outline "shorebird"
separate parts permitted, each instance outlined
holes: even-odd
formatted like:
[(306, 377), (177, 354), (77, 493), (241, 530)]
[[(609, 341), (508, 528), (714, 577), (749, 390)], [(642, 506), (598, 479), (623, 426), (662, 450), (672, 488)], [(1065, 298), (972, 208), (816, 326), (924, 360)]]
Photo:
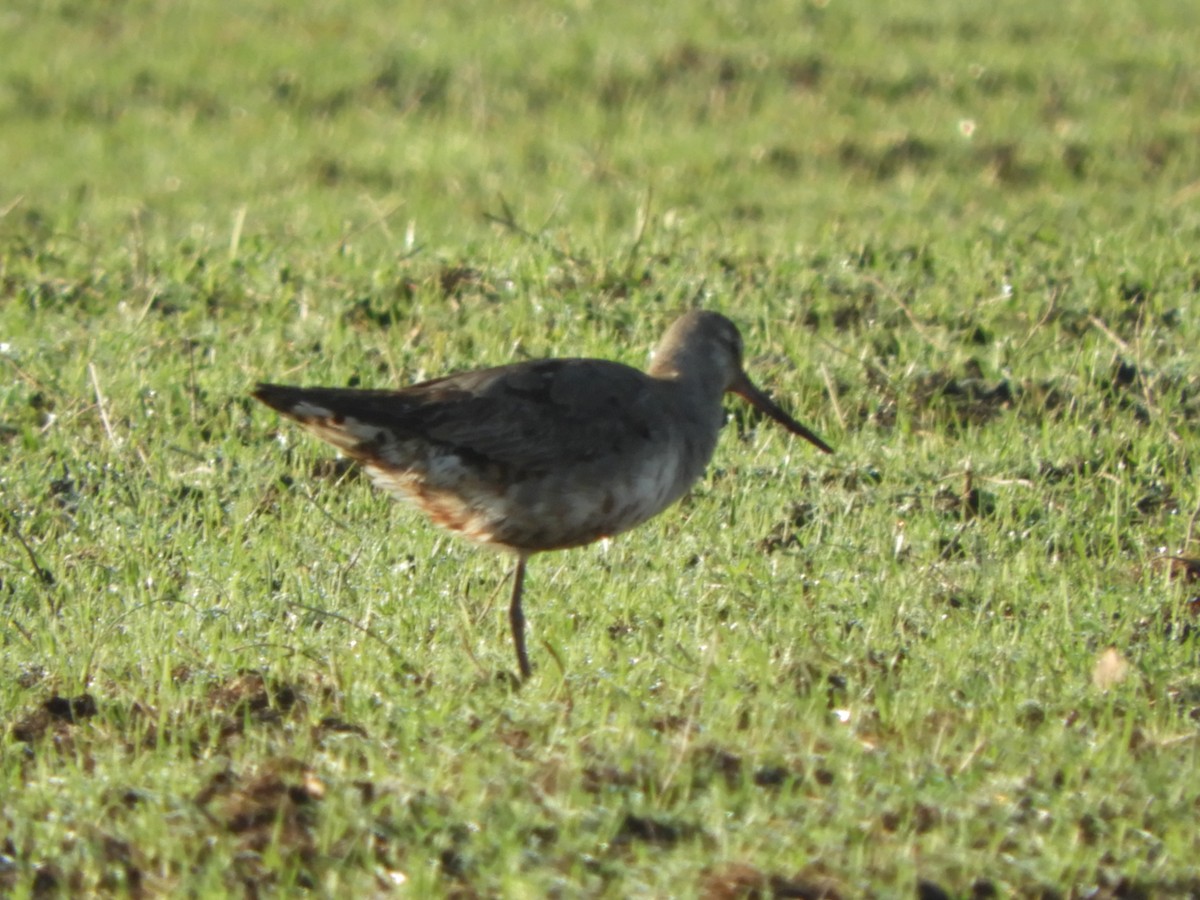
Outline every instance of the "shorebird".
[(693, 310), (675, 321), (660, 340), (646, 373), (614, 361), (574, 358), (537, 360), (451, 375), (397, 390), (295, 387), (261, 383), (252, 395), (364, 466), (376, 485), (419, 507), (434, 523), (475, 542), (513, 553), (516, 558), (509, 615), (521, 679), (530, 677), (522, 602), (526, 563), (532, 554), (580, 546), (630, 530), (676, 502), (703, 473), (714, 451), (724, 419), (723, 394), (732, 392), (827, 454), (833, 450), (807, 427), (798, 423), (752, 383), (742, 368), (743, 339), (732, 321), (715, 312)]

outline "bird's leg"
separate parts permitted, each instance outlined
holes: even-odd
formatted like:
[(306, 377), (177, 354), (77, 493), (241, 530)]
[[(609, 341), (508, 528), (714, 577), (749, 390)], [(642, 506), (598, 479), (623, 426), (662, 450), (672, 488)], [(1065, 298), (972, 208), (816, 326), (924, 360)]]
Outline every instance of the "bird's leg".
[(514, 580), (509, 615), (518, 661), (519, 668), (522, 680), (528, 679), (532, 673), (526, 649), (524, 628), (525, 624), (525, 619), (522, 607), (522, 599), (526, 560), (526, 556), (522, 554), (518, 558), (517, 566), (513, 575)]

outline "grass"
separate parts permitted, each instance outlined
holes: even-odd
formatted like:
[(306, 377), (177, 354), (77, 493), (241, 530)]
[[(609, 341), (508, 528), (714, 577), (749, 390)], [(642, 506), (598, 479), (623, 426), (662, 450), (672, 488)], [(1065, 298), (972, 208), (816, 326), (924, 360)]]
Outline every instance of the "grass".
[[(15, 3), (1, 15), (0, 108), (6, 164), (0, 172), (0, 591), (4, 612), (0, 646), (0, 891), (6, 894), (608, 896), (1195, 896), (1200, 893), (1196, 516), (1200, 247), (1194, 3), (1008, 4), (984, 14), (945, 0), (866, 11), (844, 4), (564, 5), (447, 3), (420, 14), (383, 3), (211, 6), (131, 0), (123, 4)], [(744, 328), (751, 374), (838, 449), (829, 460), (735, 406), (709, 474), (678, 507), (608, 546), (534, 558), (527, 587), (535, 678), (513, 690), (502, 561), (446, 538), (246, 396), (254, 380), (385, 386), (512, 359), (591, 354), (639, 364), (673, 315), (694, 304), (725, 310)]]

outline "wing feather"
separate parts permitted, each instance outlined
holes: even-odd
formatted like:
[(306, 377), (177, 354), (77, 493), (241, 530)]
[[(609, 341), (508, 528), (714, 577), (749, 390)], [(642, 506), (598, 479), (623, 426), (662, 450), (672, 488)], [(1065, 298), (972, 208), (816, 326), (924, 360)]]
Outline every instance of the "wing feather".
[(635, 444), (650, 440), (664, 425), (662, 413), (651, 411), (654, 380), (636, 369), (605, 360), (558, 359), (517, 364), (447, 376), (396, 391), (325, 388), (299, 388), (262, 384), (254, 395), (352, 456), (367, 459), (378, 458), (380, 449), (388, 444), (417, 438), (453, 452), (472, 464), (502, 467), (525, 477), (571, 461), (584, 464), (610, 454), (624, 457)]

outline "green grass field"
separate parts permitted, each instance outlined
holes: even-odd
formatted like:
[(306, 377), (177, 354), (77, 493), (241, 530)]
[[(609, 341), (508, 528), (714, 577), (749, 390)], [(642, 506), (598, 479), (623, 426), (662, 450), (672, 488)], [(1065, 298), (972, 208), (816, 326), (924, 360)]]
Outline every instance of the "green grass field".
[[(1192, 2), (839, 3), (443, 3), (419, 13), (393, 3), (14, 2), (0, 12), (0, 759), (0, 894), (7, 896), (949, 897), (1143, 898), (1200, 896), (1200, 492), (1194, 467), (1200, 442), (1200, 7)], [(710, 472), (681, 504), (609, 545), (535, 557), (525, 591), (535, 677), (516, 690), (506, 615), (508, 562), (443, 535), (247, 395), (255, 381), (392, 387), (456, 370), (552, 355), (602, 356), (640, 365), (668, 322), (693, 305), (725, 311), (743, 327), (751, 376), (838, 449), (826, 458), (735, 402)]]

